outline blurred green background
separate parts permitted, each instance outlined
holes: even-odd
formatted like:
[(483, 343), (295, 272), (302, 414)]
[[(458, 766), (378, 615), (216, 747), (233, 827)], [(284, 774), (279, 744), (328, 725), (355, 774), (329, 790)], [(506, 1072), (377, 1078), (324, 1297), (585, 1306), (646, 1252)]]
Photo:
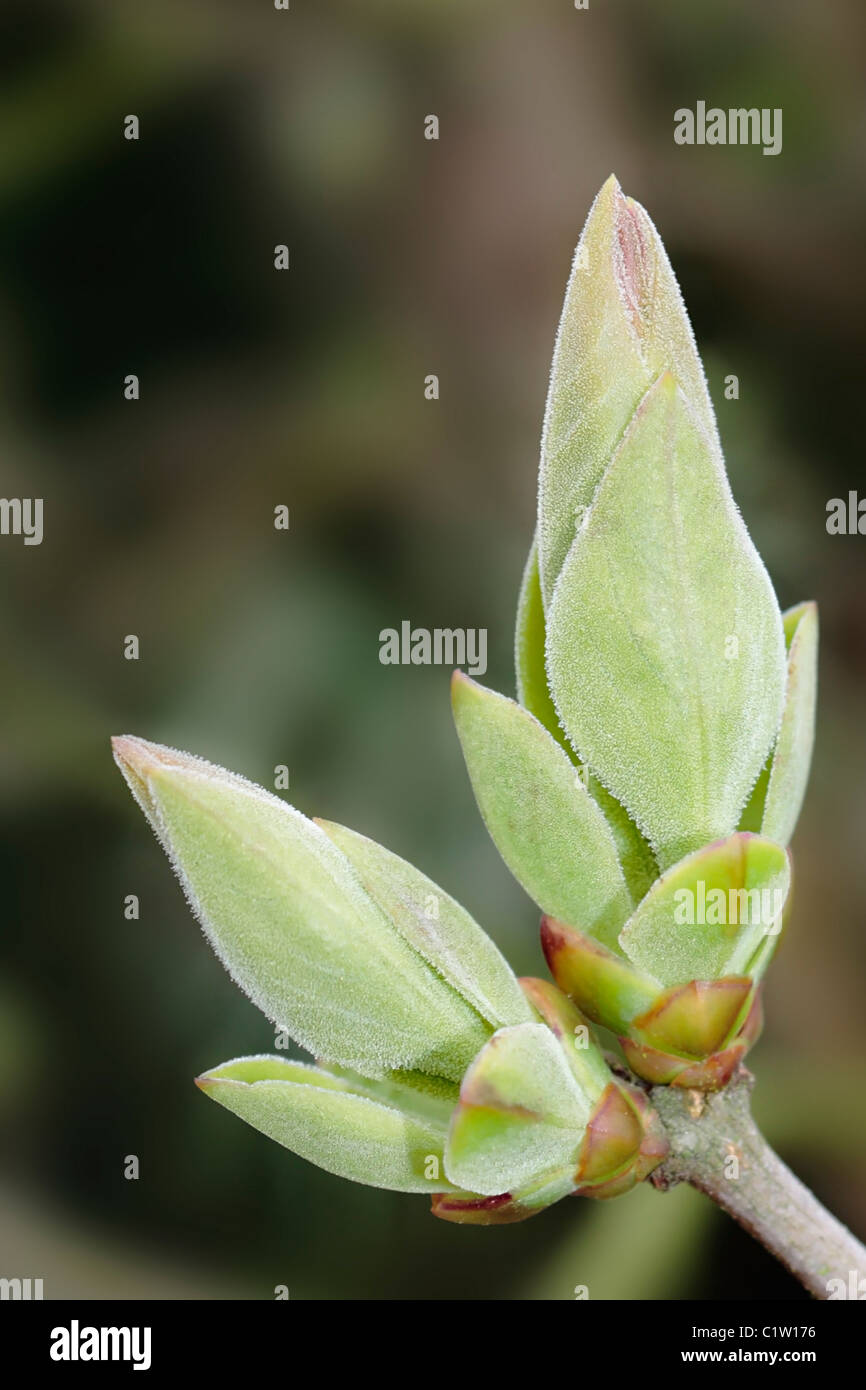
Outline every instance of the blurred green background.
[[(288, 14), (246, 0), (6, 1), (0, 11), (0, 435), (4, 495), (45, 498), (44, 544), (2, 538), (2, 866), (5, 906), (0, 965), (0, 1274), (44, 1278), (46, 1297), (270, 1297), (279, 1283), (300, 1299), (569, 1299), (582, 1283), (593, 1298), (800, 1298), (798, 1285), (695, 1193), (640, 1191), (608, 1205), (568, 1201), (523, 1226), (485, 1231), (435, 1222), (424, 1200), (351, 1186), (308, 1167), (197, 1094), (191, 1078), (229, 1056), (272, 1048), (273, 1032), (213, 958), (109, 756), (108, 735), (126, 731), (187, 748), (269, 785), (284, 762), (298, 807), (352, 825), (414, 861), (469, 907), (523, 973), (541, 973), (536, 911), (502, 866), (477, 815), (451, 724), (446, 670), (379, 665), (379, 629), (397, 625), (488, 628), (490, 685), (512, 693), (512, 610), (532, 529), (539, 434), (554, 334), (573, 248), (593, 195), (610, 171), (652, 212), (680, 278), (708, 371), (735, 494), (785, 606), (815, 596), (823, 621), (818, 743), (811, 789), (796, 838), (796, 912), (768, 985), (766, 1034), (754, 1054), (757, 1116), (782, 1154), (857, 1233), (866, 1233), (866, 880), (866, 539), (826, 535), (825, 502), (865, 483), (861, 425), (866, 354), (864, 12), (858, 0), (695, 3), (635, 0), (520, 0), (293, 0)], [(784, 109), (784, 149), (676, 147), (672, 112), (697, 102)], [(141, 401), (123, 400), (123, 377), (140, 374)], [(274, 244), (289, 244), (291, 271), (273, 270)], [(140, 636), (141, 660), (123, 660), (123, 636)], [(441, 400), (424, 400), (425, 374), (440, 375)], [(439, 143), (422, 138), (427, 113), (440, 116)], [(140, 896), (141, 921), (123, 919), (126, 894)], [(288, 534), (271, 524), (278, 503), (292, 509)], [(140, 141), (122, 139), (128, 113), (140, 116)], [(740, 400), (723, 399), (726, 374), (739, 375)], [(123, 1178), (127, 1154), (140, 1157), (140, 1180)]]

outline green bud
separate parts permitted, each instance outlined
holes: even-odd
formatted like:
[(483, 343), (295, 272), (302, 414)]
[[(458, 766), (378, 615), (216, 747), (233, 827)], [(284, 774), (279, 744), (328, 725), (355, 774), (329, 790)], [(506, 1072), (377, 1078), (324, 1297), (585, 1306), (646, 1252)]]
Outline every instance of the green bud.
[[(709, 395), (682, 301), (657, 233), (645, 213), (610, 179), (593, 205), (575, 257), (556, 346), (543, 435), (537, 530), (521, 585), (515, 641), (518, 697), (527, 714), (523, 724), (485, 691), (469, 699), (465, 680), (454, 693), (457, 724), (477, 799), (503, 858), (545, 913), (541, 937), (555, 979), (593, 1021), (617, 1032), (631, 1066), (648, 1081), (713, 1088), (724, 1084), (761, 1029), (759, 987), (789, 909), (790, 864), (785, 854), (806, 790), (814, 736), (818, 624), (816, 606), (808, 602), (781, 615), (770, 582), (730, 494)], [(724, 898), (758, 893), (783, 906), (762, 918), (677, 917), (677, 898), (698, 891)], [(613, 838), (620, 874), (610, 862), (608, 839), (578, 793), (565, 797), (571, 763)], [(599, 908), (599, 883), (610, 889)], [(631, 901), (623, 909), (622, 880)]]
[(617, 1033), (632, 1070), (649, 1081), (709, 1089), (724, 1085), (760, 1030), (759, 982), (781, 929), (791, 877), (786, 852), (771, 841), (742, 831), (683, 860), (660, 878), (624, 925), (615, 948), (548, 916), (542, 923), (542, 946), (555, 981), (593, 1021)]
[(521, 982), (540, 1020), (499, 1030), (480, 1052), (464, 1078), (444, 1149), (447, 1178), (466, 1192), (434, 1199), (434, 1213), (451, 1221), (491, 1224), (524, 1219), (569, 1194), (604, 1198), (620, 1194), (648, 1175), (668, 1151), (660, 1126), (643, 1093), (614, 1078), (577, 1008), (549, 981), (526, 979)]
[(347, 828), (317, 818), (316, 822), (351, 862), (369, 895), (414, 950), (487, 1020), (496, 1026), (527, 1020), (532, 1016), (515, 976), (492, 941), (462, 906), (413, 866), (371, 840)]
[(550, 982), (517, 980), (495, 947), (460, 905), (405, 861), (343, 826), (311, 822), (271, 794), (205, 761), (130, 736), (113, 740), (116, 761), (174, 865), (191, 904), (219, 956), (256, 1004), (307, 1049), (328, 1060), (315, 1065), (267, 1056), (240, 1058), (208, 1071), (196, 1082), (207, 1095), (292, 1152), (341, 1177), (390, 1189), (433, 1194), (435, 1212), (446, 1219), (489, 1223), (521, 1219), (573, 1192), (610, 1196), (640, 1180), (662, 1156), (654, 1120), (640, 1096), (614, 1079), (576, 1007)]
[[(430, 920), (430, 949), (423, 954), (405, 919), (381, 895), (371, 896), (351, 860), (325, 831), (269, 792), (202, 760), (136, 739), (115, 739), (115, 758), (172, 862), (191, 905), (221, 961), (262, 1012), (309, 1051), (371, 1078), (402, 1069), (459, 1082), (472, 1059), (497, 1027), (527, 1018), (526, 1006), (507, 966), (481, 931), (464, 913), (458, 929)], [(471, 985), (476, 945), (481, 979)], [(441, 944), (446, 936), (450, 958), (445, 970)], [(487, 1003), (487, 989), (494, 993), (496, 1003)]]
[(785, 682), (785, 648), (781, 617), (769, 580), (735, 507), (721, 464), (671, 374), (667, 373), (650, 388), (612, 458), (562, 570), (547, 616), (547, 664), (552, 696), (573, 746), (628, 811), (649, 841), (662, 868), (733, 830), (775, 739), (782, 714)]
[(515, 877), (545, 912), (564, 920), (583, 923), (600, 940), (613, 942), (633, 903), (619, 860), (612, 829), (564, 750), (534, 716), (509, 699), (486, 689), (458, 671), (451, 682), (454, 717), (475, 794), (488, 831)]
[(687, 856), (658, 879), (621, 931), (617, 942), (630, 961), (666, 987), (694, 979), (713, 979), (743, 974), (765, 937), (779, 933), (790, 882), (788, 856), (780, 846), (762, 837), (740, 832)]
[(539, 491), (538, 541), (540, 581), (546, 611), (579, 523), (581, 509), (590, 506), (596, 488), (645, 393), (665, 370), (676, 376), (710, 448), (720, 454), (714, 415), (689, 321), (661, 239), (643, 207), (623, 193), (615, 177), (610, 176), (593, 203), (574, 257), (556, 342), (543, 431)]

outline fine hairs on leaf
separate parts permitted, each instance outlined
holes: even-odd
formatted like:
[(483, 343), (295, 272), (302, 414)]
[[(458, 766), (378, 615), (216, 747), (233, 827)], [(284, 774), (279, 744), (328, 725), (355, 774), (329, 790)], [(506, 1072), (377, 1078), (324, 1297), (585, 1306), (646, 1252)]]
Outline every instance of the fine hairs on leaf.
[(576, 250), (556, 340), (543, 428), (539, 488), (538, 566), (546, 609), (574, 536), (576, 514), (591, 503), (593, 494), (640, 401), (661, 373), (672, 371), (690, 402), (710, 448), (721, 457), (713, 409), (688, 317), (663, 244), (644, 208), (623, 193), (615, 176), (610, 176), (594, 202)]
[(270, 1138), (336, 1176), (396, 1191), (429, 1193), (453, 1191), (453, 1185), (442, 1176), (447, 1118), (437, 1125), (427, 1115), (411, 1114), (404, 1095), (401, 1105), (386, 1103), (359, 1079), (353, 1083), (322, 1068), (267, 1056), (239, 1059), (211, 1070), (196, 1080), (201, 1090)]
[(544, 911), (593, 932), (601, 941), (614, 941), (632, 906), (611, 829), (565, 752), (535, 718), (517, 704), (457, 673), (453, 682), (454, 717), (469, 773), (486, 827), (515, 876)]
[(259, 1008), (313, 1054), (325, 1056), (373, 1077), (395, 1068), (427, 1070), (457, 1081), (499, 1020), (486, 1021), (414, 951), (368, 895), (350, 862), (320, 828), (275, 796), (187, 756), (173, 765), (171, 750), (119, 739), (115, 745), (121, 766), (133, 765), (144, 771), (151, 818), (209, 940), (232, 975)]
[(672, 374), (661, 375), (644, 398), (604, 476), (559, 577), (548, 614), (548, 673), (555, 703), (572, 742), (612, 793), (627, 807), (650, 842), (662, 868), (736, 828), (741, 811), (777, 734), (784, 700), (785, 654), (781, 617), (769, 580), (733, 503), (723, 468), (706, 440)]

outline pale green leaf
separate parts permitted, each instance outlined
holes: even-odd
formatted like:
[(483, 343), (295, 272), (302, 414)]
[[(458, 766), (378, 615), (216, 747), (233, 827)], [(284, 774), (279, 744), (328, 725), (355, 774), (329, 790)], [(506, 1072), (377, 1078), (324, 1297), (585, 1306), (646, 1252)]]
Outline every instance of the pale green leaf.
[(320, 828), (273, 795), (206, 762), (128, 737), (115, 742), (116, 756), (172, 860), (190, 902), (218, 956), (256, 1005), (309, 1051), (372, 1076), (400, 1067), (459, 1080), (492, 1029), (407, 942), (367, 895), (352, 865)]
[(515, 645), (518, 700), (548, 731), (563, 749), (574, 766), (580, 767), (585, 786), (602, 811), (611, 828), (622, 868), (633, 902), (639, 902), (657, 876), (657, 866), (650, 847), (622, 805), (606, 789), (588, 768), (583, 768), (562, 729), (548, 687), (545, 661), (546, 624), (538, 571), (537, 546), (534, 539), (524, 572), (518, 604)]
[(781, 718), (785, 678), (784, 633), (771, 583), (733, 502), (724, 471), (672, 376), (665, 374), (648, 392), (608, 469), (562, 571), (548, 616), (548, 669), (553, 697), (573, 745), (645, 834), (663, 868), (696, 849), (731, 832), (775, 738)]
[(544, 1025), (531, 1023), (500, 1030), (487, 1044), (469, 1070), (461, 1088), (461, 1100), (453, 1115), (445, 1152), (445, 1170), (452, 1183), (468, 1191), (488, 1195), (516, 1191), (547, 1176), (572, 1169), (592, 1109), (576, 1083), (554, 1034)]
[(539, 563), (545, 608), (549, 608), (555, 585), (580, 521), (581, 509), (587, 507), (610, 459), (646, 391), (662, 372), (669, 369), (677, 376), (713, 451), (720, 456), (713, 410), (686, 311), (662, 242), (645, 209), (624, 194), (612, 176), (595, 199), (576, 251), (556, 341), (543, 431), (539, 499)]
[(373, 841), (345, 827), (318, 819), (317, 823), (353, 865), (370, 897), (386, 914), (402, 937), (495, 1028), (528, 1020), (533, 1016), (516, 978), (494, 943), (464, 908), (415, 867)]
[(788, 844), (799, 816), (809, 776), (814, 739), (817, 686), (818, 616), (815, 603), (806, 603), (785, 614), (786, 631), (791, 630), (788, 663), (787, 693), (782, 721), (770, 769), (761, 828), (762, 833), (784, 845)]
[(395, 1104), (385, 1103), (358, 1079), (355, 1085), (318, 1067), (267, 1056), (240, 1058), (210, 1070), (196, 1081), (206, 1094), (258, 1130), (301, 1157), (338, 1176), (365, 1184), (397, 1191), (430, 1193), (454, 1191), (444, 1174), (443, 1157), (447, 1118), (438, 1123)]
[(507, 866), (543, 911), (612, 945), (633, 904), (619, 863), (612, 831), (569, 758), (534, 716), (506, 697), (488, 690), (458, 671), (452, 681), (452, 700), (456, 725), (473, 788), (485, 823)]
[[(818, 621), (817, 607), (814, 603), (804, 603), (786, 611), (782, 616), (788, 655), (786, 694), (782, 723), (776, 743), (765, 763), (740, 818), (738, 829), (762, 833), (787, 845), (797, 819), (808, 779), (814, 736), (817, 672)], [(770, 777), (776, 765), (773, 818), (764, 825)], [(792, 644), (802, 622), (803, 631), (795, 649)]]
[(622, 871), (634, 904), (641, 900), (658, 876), (658, 866), (650, 846), (635, 824), (622, 804), (610, 794), (594, 773), (588, 772), (586, 776), (587, 789), (600, 808), (611, 829)]
[(738, 832), (724, 841), (703, 848), (669, 869), (655, 884), (622, 931), (619, 942), (630, 960), (666, 987), (745, 973), (757, 948), (768, 937), (778, 933), (790, 882), (789, 862), (784, 849), (766, 838)]

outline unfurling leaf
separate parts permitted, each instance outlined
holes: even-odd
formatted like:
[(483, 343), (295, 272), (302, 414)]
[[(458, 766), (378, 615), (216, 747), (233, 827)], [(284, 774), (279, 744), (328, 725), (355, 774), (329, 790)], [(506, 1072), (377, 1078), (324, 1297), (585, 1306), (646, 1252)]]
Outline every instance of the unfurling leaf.
[(482, 1016), (496, 1027), (530, 1020), (531, 1014), (516, 978), (492, 941), (464, 908), (412, 865), (368, 838), (344, 827), (318, 819), (317, 823), (352, 863), (368, 893), (404, 938), (446, 981), (477, 1009)]
[[(642, 1092), (614, 1079), (599, 1048), (588, 1035), (584, 1017), (551, 981), (523, 979), (521, 983), (542, 1022), (501, 1029), (490, 1039), (467, 1072), (450, 1125), (445, 1154), (446, 1175), (468, 1192), (434, 1201), (434, 1212), (450, 1220), (515, 1220), (539, 1210), (572, 1192), (604, 1199), (628, 1190), (652, 1171), (667, 1153), (667, 1142)], [(492, 1214), (481, 1199), (510, 1199)]]
[(817, 687), (818, 617), (816, 604), (809, 602), (784, 614), (786, 635), (789, 639), (787, 687), (784, 711), (770, 769), (761, 825), (761, 833), (787, 846), (793, 833), (804, 798), (810, 770), (814, 737)]
[(523, 575), (518, 603), (515, 642), (515, 658), (517, 691), (519, 703), (544, 726), (580, 773), (584, 785), (603, 813), (613, 834), (623, 874), (633, 901), (638, 902), (656, 877), (657, 866), (649, 846), (621, 803), (609, 793), (587, 766), (582, 765), (562, 728), (548, 687), (546, 667), (546, 624), (538, 569), (537, 546), (534, 540)]
[[(548, 981), (517, 981), (504, 960), (467, 912), (410, 864), (343, 826), (314, 824), (265, 791), (194, 757), (132, 738), (114, 740), (116, 760), (182, 879), (187, 895), (222, 960), (262, 1009), (301, 1044), (326, 1059), (315, 1065), (269, 1057), (240, 1058), (199, 1077), (199, 1088), (265, 1134), (332, 1173), (381, 1187), (433, 1193), (436, 1214), (448, 1220), (490, 1223), (524, 1219), (571, 1192), (610, 1197), (644, 1178), (665, 1152), (643, 1100), (614, 1079), (574, 1005)], [(537, 723), (514, 705), (516, 713), (549, 739)], [(567, 755), (551, 742), (555, 754), (569, 767)], [(609, 838), (598, 810), (587, 801)]]
[(482, 687), (458, 671), (451, 686), (454, 717), (475, 794), (491, 837), (516, 878), (544, 911), (596, 935), (601, 940), (615, 939), (632, 906), (610, 827), (565, 752), (534, 717), (511, 700)]
[(422, 1097), (408, 1088), (389, 1087), (386, 1099), (360, 1077), (350, 1081), (321, 1067), (265, 1056), (239, 1058), (210, 1070), (196, 1080), (201, 1090), (258, 1130), (301, 1157), (338, 1176), (369, 1185), (404, 1192), (442, 1193), (455, 1190), (444, 1175), (444, 1145), (451, 1105)]
[(575, 748), (636, 821), (664, 868), (690, 852), (731, 833), (778, 730), (784, 696), (785, 662), (782, 620), (769, 580), (735, 507), (721, 464), (673, 377), (665, 373), (648, 392), (604, 476), (560, 576), (548, 616), (548, 673), (557, 710)]
[(652, 1083), (712, 1090), (724, 1086), (761, 1030), (758, 984), (781, 929), (790, 880), (788, 856), (780, 846), (764, 838), (741, 832), (688, 856), (658, 879), (622, 930), (616, 951), (560, 922), (545, 917), (542, 923), (542, 944), (552, 974), (558, 985), (592, 1021), (617, 1033), (631, 1069)]
[(231, 974), (263, 1012), (310, 1052), (374, 1077), (398, 1068), (458, 1080), (500, 1020), (486, 1019), (416, 951), (366, 892), (354, 867), (324, 831), (275, 796), (211, 764), (138, 739), (115, 739), (115, 757), (172, 861), (207, 937)]
[(559, 1044), (545, 1025), (530, 1023), (498, 1031), (482, 1051), (465, 1076), (446, 1147), (445, 1162), (447, 1176), (457, 1186), (486, 1196), (512, 1191), (543, 1175), (561, 1172), (566, 1188), (573, 1183), (577, 1154), (592, 1109), (574, 1080)]
[(540, 580), (545, 609), (549, 609), (558, 577), (585, 509), (643, 396), (662, 372), (675, 374), (714, 455), (720, 455), (713, 411), (688, 318), (665, 249), (645, 209), (624, 194), (612, 175), (599, 193), (591, 209), (574, 258), (557, 337), (544, 422), (540, 476), (538, 542)]
[(665, 987), (744, 974), (764, 937), (778, 933), (791, 877), (786, 852), (770, 840), (745, 833), (739, 833), (690, 855), (671, 868), (657, 881), (623, 929), (619, 941), (628, 959)]

